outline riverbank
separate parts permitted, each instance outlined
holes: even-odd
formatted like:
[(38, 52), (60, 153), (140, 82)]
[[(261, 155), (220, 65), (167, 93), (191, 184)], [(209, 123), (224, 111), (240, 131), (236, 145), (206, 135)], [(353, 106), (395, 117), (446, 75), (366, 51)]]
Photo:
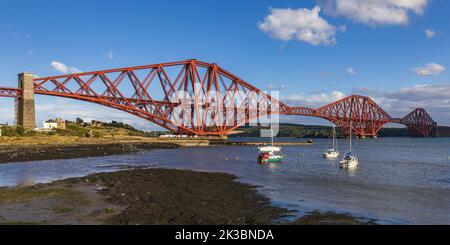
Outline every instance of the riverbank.
[[(0, 188), (0, 224), (120, 224), (125, 225), (146, 224), (281, 224), (275, 220), (287, 213), (286, 209), (272, 206), (270, 200), (258, 194), (255, 187), (237, 182), (235, 176), (221, 173), (206, 173), (181, 170), (161, 169), (136, 169), (109, 173), (101, 173), (79, 178), (75, 178), (57, 181), (49, 184), (41, 184), (33, 186), (6, 188)], [(294, 222), (293, 224), (366, 224), (371, 222), (362, 222), (347, 215), (314, 212)]]
[(49, 160), (103, 156), (109, 155), (128, 154), (135, 153), (143, 150), (156, 149), (163, 149), (180, 147), (179, 145), (172, 143), (141, 141), (131, 141), (98, 141), (74, 143), (54, 144), (25, 144), (21, 145), (17, 144), (4, 145), (0, 145), (0, 163), (24, 161)]

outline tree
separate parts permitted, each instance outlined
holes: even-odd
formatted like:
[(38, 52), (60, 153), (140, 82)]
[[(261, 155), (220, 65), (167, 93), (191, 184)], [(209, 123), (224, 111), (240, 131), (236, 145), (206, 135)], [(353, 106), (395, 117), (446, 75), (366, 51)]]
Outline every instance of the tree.
[(77, 117), (76, 120), (76, 124), (83, 124), (84, 122), (82, 119)]

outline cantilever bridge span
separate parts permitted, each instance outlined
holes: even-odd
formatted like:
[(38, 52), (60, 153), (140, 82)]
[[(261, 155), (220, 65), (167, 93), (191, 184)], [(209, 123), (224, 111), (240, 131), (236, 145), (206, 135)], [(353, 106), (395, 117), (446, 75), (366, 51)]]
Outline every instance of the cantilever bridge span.
[(124, 111), (157, 124), (175, 133), (194, 135), (226, 135), (231, 133), (239, 127), (256, 119), (274, 114), (311, 116), (325, 119), (335, 124), (347, 133), (351, 130), (360, 137), (370, 136), (375, 137), (382, 126), (388, 123), (400, 123), (405, 125), (412, 131), (415, 136), (429, 136), (431, 132), (437, 125), (424, 109), (417, 109), (402, 119), (392, 117), (367, 96), (353, 95), (319, 108), (293, 107), (284, 103), (274, 96), (261, 90), (226, 70), (213, 63), (208, 63), (195, 60), (174, 62), (97, 71), (48, 77), (29, 79), (30, 87), (25, 85), (26, 81), (19, 82), (20, 88), (0, 88), (0, 97), (14, 97), (20, 99), (30, 93), (70, 98), (98, 104)]

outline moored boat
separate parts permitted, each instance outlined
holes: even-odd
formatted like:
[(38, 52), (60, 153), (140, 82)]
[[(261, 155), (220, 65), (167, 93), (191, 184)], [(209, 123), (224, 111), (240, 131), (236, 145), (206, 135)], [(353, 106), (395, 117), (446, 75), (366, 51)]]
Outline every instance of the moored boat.
[(340, 162), (340, 167), (349, 169), (356, 168), (358, 164), (359, 160), (358, 159), (354, 153), (352, 147), (352, 126), (350, 122), (350, 126), (349, 147), (349, 152), (346, 153), (344, 157)]
[(281, 147), (278, 147), (274, 146), (273, 139), (273, 130), (271, 126), (271, 145), (269, 146), (264, 146), (258, 147), (258, 149), (260, 153), (257, 159), (258, 163), (260, 164), (277, 163), (281, 163), (284, 158), (283, 154), (281, 152)]
[(259, 164), (279, 163), (281, 163), (284, 158), (284, 156), (275, 152), (263, 152), (262, 154), (261, 152), (257, 159)]
[(337, 149), (337, 144), (336, 133), (334, 125), (333, 126), (333, 131), (332, 135), (333, 139), (332, 138), (333, 145), (331, 149), (328, 149), (322, 154), (324, 158), (330, 159), (334, 159), (338, 157), (339, 157), (340, 154), (338, 150)]

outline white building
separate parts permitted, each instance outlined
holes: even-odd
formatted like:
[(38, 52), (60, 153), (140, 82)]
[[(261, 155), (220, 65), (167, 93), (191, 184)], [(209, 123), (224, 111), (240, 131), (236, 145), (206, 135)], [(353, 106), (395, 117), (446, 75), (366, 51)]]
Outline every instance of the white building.
[(50, 129), (50, 130), (54, 128), (58, 128), (58, 125), (56, 121), (52, 119), (48, 120), (43, 122), (43, 129)]

